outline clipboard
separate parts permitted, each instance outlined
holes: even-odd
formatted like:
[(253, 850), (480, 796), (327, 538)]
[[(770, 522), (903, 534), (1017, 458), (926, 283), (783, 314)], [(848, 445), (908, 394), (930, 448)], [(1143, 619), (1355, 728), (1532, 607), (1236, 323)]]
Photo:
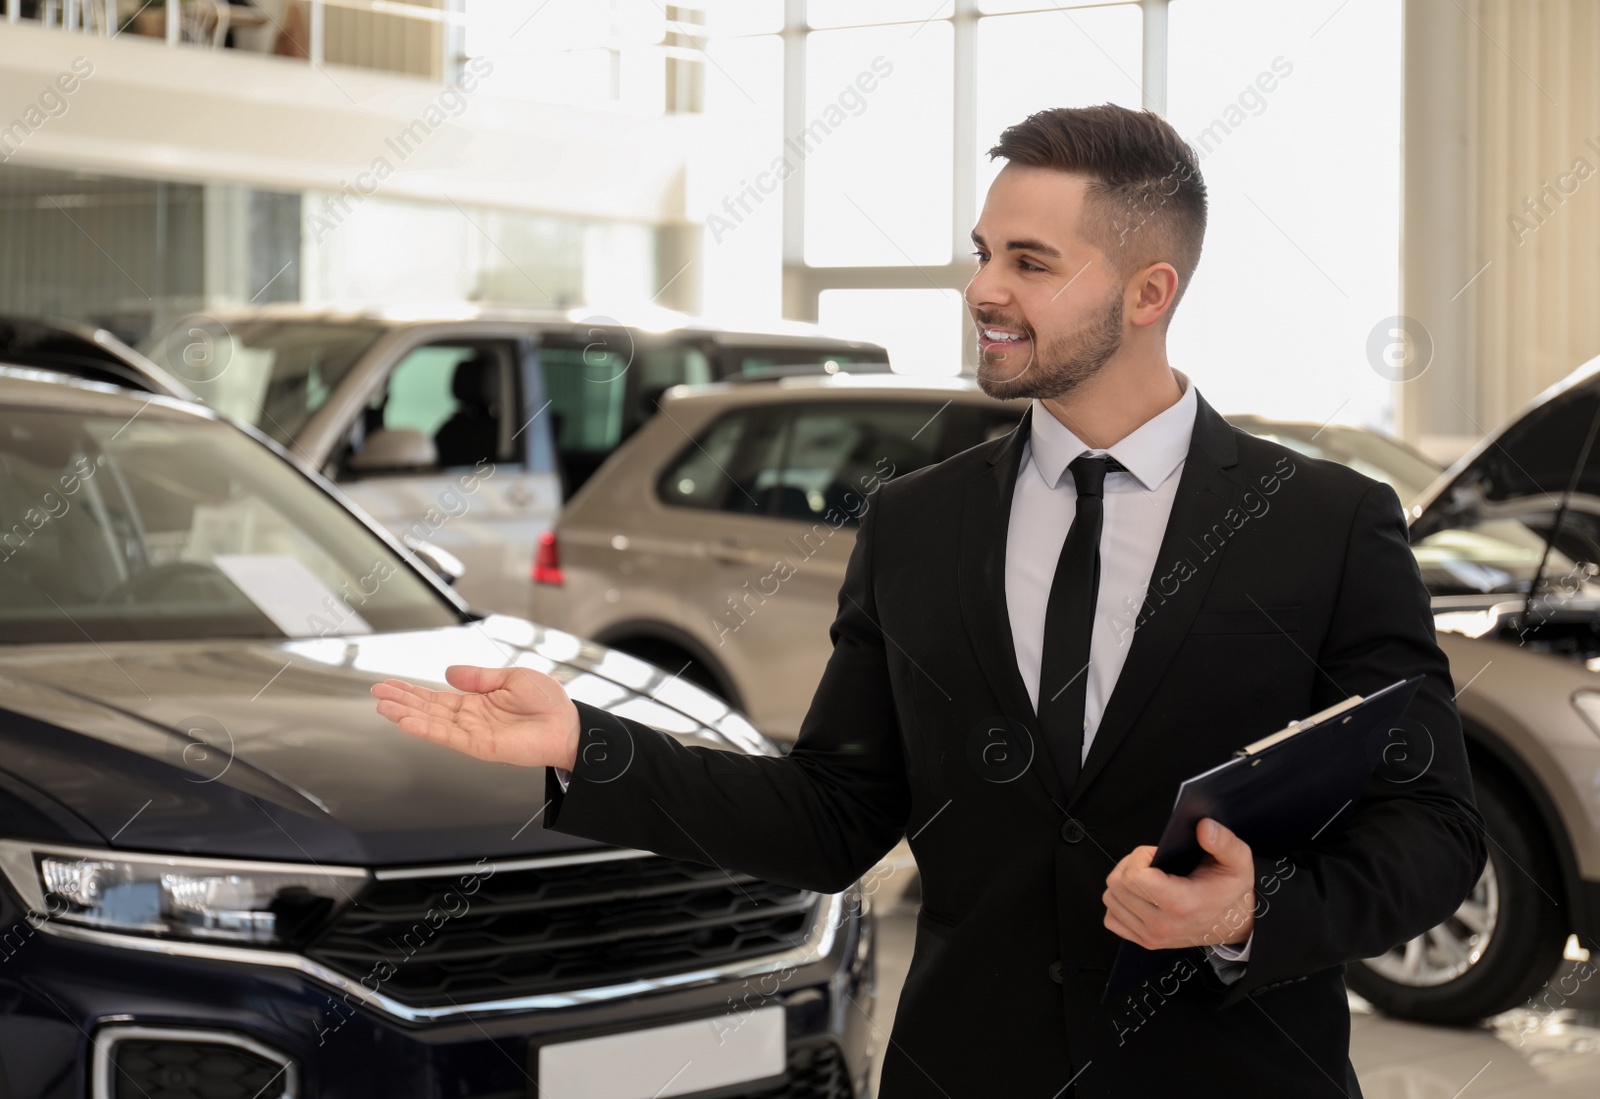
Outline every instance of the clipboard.
[[(1181, 877), (1191, 873), (1206, 856), (1195, 835), (1197, 823), (1208, 816), (1229, 828), (1255, 850), (1280, 850), (1305, 845), (1348, 817), (1377, 766), (1392, 731), (1409, 706), (1424, 676), (1419, 675), (1395, 682), (1366, 696), (1353, 696), (1240, 749), (1228, 761), (1182, 782), (1151, 864), (1156, 868)], [(1120, 945), (1101, 1003), (1110, 1003), (1143, 982), (1168, 971), (1189, 948), (1152, 951), (1124, 939)]]

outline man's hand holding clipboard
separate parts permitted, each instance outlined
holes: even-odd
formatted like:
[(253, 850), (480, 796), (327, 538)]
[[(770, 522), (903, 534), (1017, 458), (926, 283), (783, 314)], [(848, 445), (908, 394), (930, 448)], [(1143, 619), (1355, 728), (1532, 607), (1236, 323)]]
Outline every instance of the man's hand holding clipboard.
[[(1352, 696), (1241, 749), (1231, 760), (1183, 782), (1158, 846), (1139, 848), (1120, 862), (1107, 881), (1107, 925), (1123, 938), (1102, 1002), (1110, 1002), (1174, 964), (1179, 951), (1193, 945), (1224, 943), (1249, 937), (1254, 850), (1283, 851), (1312, 842), (1348, 815), (1376, 768), (1389, 732), (1405, 711), (1423, 678), (1415, 675), (1366, 696)], [(1240, 910), (1241, 920), (1218, 927), (1212, 913), (1229, 909)], [(1149, 950), (1139, 943), (1157, 941), (1156, 931), (1172, 946)], [(1209, 840), (1206, 830), (1221, 825)]]

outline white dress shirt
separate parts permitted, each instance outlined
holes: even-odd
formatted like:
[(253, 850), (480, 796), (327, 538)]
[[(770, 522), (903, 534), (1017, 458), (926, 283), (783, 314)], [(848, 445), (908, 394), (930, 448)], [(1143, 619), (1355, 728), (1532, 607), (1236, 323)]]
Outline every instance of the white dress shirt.
[[(1056, 567), (1076, 511), (1077, 489), (1068, 464), (1082, 454), (1111, 455), (1126, 469), (1106, 474), (1100, 553), (1100, 575), (1087, 674), (1083, 752), (1085, 758), (1126, 658), (1167, 524), (1190, 443), (1197, 411), (1196, 391), (1186, 375), (1173, 368), (1182, 390), (1179, 400), (1103, 451), (1088, 446), (1036, 399), (1033, 403), (1030, 436), (1024, 445), (1009, 518), (1005, 567), (1006, 600), (1018, 668), (1037, 714), (1046, 613)], [(1243, 966), (1225, 964), (1249, 959), (1249, 940), (1239, 949), (1219, 944), (1212, 956), (1213, 965), (1224, 978), (1237, 978)], [(1047, 688), (1054, 692), (1066, 684), (1052, 675)]]

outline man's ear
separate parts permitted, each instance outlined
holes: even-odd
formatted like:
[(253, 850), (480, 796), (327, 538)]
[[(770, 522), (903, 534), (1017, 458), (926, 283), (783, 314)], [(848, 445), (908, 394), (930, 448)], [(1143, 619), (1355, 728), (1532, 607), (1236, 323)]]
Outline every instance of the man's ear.
[(1129, 295), (1125, 310), (1126, 319), (1137, 328), (1156, 323), (1168, 315), (1177, 296), (1181, 280), (1171, 263), (1160, 261), (1143, 268), (1129, 282)]

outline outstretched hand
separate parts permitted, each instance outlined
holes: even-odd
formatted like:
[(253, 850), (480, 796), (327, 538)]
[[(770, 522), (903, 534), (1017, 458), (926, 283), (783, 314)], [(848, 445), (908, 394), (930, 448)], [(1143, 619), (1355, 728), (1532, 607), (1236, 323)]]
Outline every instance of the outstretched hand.
[(455, 664), (446, 669), (446, 681), (461, 693), (439, 692), (394, 679), (372, 685), (371, 694), (378, 699), (377, 712), (406, 732), (447, 746), (477, 758), (525, 766), (575, 767), (580, 730), (577, 710), (555, 678), (527, 668), (490, 668)]

